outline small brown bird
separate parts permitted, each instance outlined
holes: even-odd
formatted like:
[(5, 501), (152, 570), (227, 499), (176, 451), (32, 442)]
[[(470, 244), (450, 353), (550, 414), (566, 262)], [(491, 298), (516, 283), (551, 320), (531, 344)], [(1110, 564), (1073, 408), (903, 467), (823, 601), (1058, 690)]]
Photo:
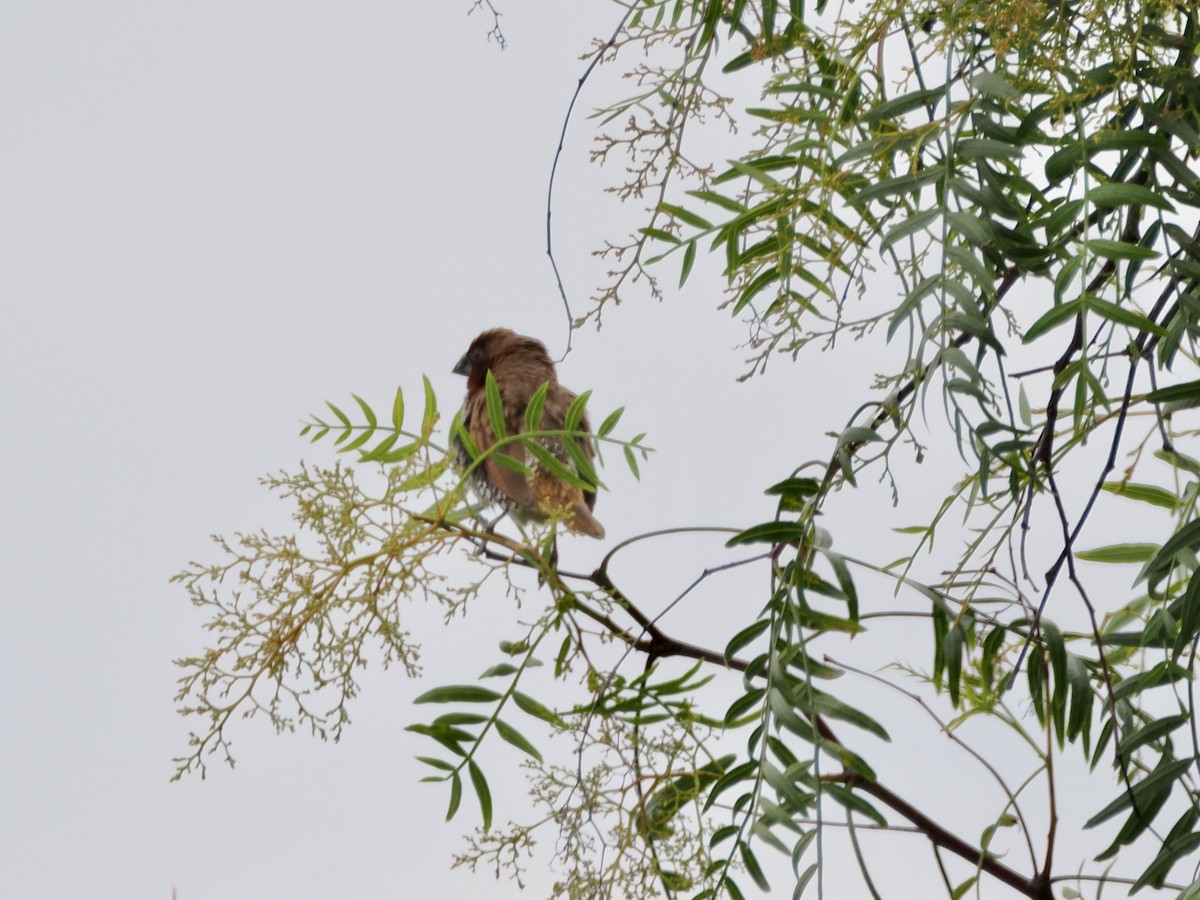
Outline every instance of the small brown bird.
[[(577, 395), (558, 384), (555, 368), (543, 343), (499, 327), (480, 334), (454, 368), (454, 373), (467, 376), (467, 391), (462, 414), (462, 425), (481, 454), (496, 442), (487, 408), (486, 377), (490, 370), (496, 382), (502, 402), (505, 432), (510, 436), (525, 432), (525, 413), (530, 400), (544, 382), (549, 384), (538, 430), (550, 431), (564, 429), (568, 409)], [(469, 486), (485, 503), (499, 505), (518, 520), (544, 521), (556, 516), (573, 531), (603, 539), (606, 530), (592, 514), (596, 493), (567, 483), (543, 467), (518, 441), (503, 446), (502, 452), (531, 470), (528, 474), (506, 467), (491, 456), (470, 473)], [(539, 439), (539, 443), (572, 470), (578, 471), (560, 438)], [(474, 461), (460, 440), (454, 438), (459, 463), (466, 469)], [(579, 445), (590, 463), (595, 451), (590, 440), (580, 439)], [(591, 431), (586, 414), (578, 426), (581, 431)]]

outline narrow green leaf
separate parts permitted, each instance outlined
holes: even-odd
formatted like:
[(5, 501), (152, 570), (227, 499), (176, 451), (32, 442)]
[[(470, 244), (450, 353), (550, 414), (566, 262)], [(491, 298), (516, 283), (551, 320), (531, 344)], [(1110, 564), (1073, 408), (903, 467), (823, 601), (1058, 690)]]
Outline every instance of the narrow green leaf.
[(980, 217), (964, 212), (946, 212), (946, 219), (953, 231), (963, 237), (970, 244), (974, 246), (985, 246), (992, 243), (994, 233), (991, 225)]
[(373, 437), (375, 430), (375, 425), (370, 425), (363, 430), (360, 434), (351, 441), (338, 448), (340, 453), (350, 452), (361, 447)]
[(751, 850), (749, 844), (744, 842), (739, 842), (739, 849), (741, 858), (746, 870), (761, 891), (770, 892), (770, 886), (755, 855)]
[(1124, 205), (1132, 205), (1151, 206), (1168, 211), (1174, 211), (1174, 206), (1161, 194), (1141, 185), (1118, 182), (1110, 182), (1091, 187), (1086, 196), (1092, 204), (1102, 207), (1114, 207)]
[(446, 821), (450, 821), (456, 814), (460, 805), (462, 793), (462, 785), (460, 775), (456, 772), (450, 776), (450, 795), (449, 804), (446, 816)]
[(768, 188), (783, 194), (789, 193), (789, 189), (784, 185), (751, 163), (738, 160), (728, 160), (730, 167), (737, 172), (750, 178)]
[(861, 114), (861, 118), (868, 123), (877, 123), (891, 119), (897, 119), (914, 110), (922, 108), (932, 109), (947, 95), (943, 85), (931, 88), (920, 89), (883, 101)]
[(597, 434), (602, 437), (606, 436), (611, 433), (618, 423), (625, 409), (624, 407), (620, 407), (610, 414), (601, 424)]
[(494, 702), (500, 699), (501, 695), (492, 690), (474, 685), (454, 685), (435, 688), (422, 694), (412, 702), (419, 704), (432, 703), (464, 702), (469, 703)]
[(1181, 505), (1181, 498), (1171, 492), (1157, 486), (1124, 482), (1107, 482), (1102, 487), (1106, 492), (1140, 502), (1174, 511)]
[(479, 802), (482, 816), (482, 827), (485, 832), (490, 830), (492, 818), (492, 800), (489, 788), (485, 776), (473, 759), (468, 761), (469, 774)]
[(1193, 519), (1181, 527), (1162, 547), (1157, 554), (1144, 568), (1136, 581), (1147, 580), (1150, 594), (1155, 597), (1159, 584), (1177, 564), (1178, 557), (1182, 554), (1192, 554), (1200, 544), (1200, 520)]
[(1171, 732), (1189, 723), (1191, 718), (1186, 713), (1153, 720), (1142, 728), (1127, 734), (1121, 740), (1120, 745), (1122, 754), (1127, 755), (1139, 748), (1152, 742), (1159, 741)]
[(1169, 337), (1167, 330), (1152, 321), (1140, 312), (1108, 301), (1089, 293), (1086, 297), (1086, 305), (1089, 311), (1094, 311), (1103, 318), (1135, 329), (1140, 332), (1150, 333), (1163, 337)]
[(398, 433), (403, 426), (405, 408), (402, 388), (398, 387), (394, 398), (391, 415), (392, 424)]
[(424, 408), (421, 434), (422, 440), (426, 440), (430, 437), (438, 419), (438, 412), (435, 392), (429, 378), (423, 375), (424, 397)]
[(506, 420), (503, 403), (497, 382), (490, 368), (485, 375), (485, 397), (489, 423), (494, 436), (498, 440), (507, 436)]
[(537, 431), (540, 426), (549, 386), (548, 381), (541, 384), (530, 399), (526, 407), (524, 418), (526, 431)]
[(1035, 323), (1028, 328), (1022, 339), (1024, 343), (1029, 343), (1046, 333), (1069, 321), (1074, 320), (1079, 314), (1082, 308), (1082, 300), (1079, 299), (1055, 305), (1038, 319)]
[(1200, 381), (1189, 382), (1160, 388), (1149, 393), (1145, 399), (1153, 403), (1168, 403), (1175, 404), (1177, 408), (1188, 408), (1200, 405)]
[[(490, 717), (475, 713), (451, 712), (440, 716), (431, 723), (431, 727), (441, 729), (456, 730), (457, 726), (481, 724), (487, 721)], [(470, 734), (464, 731), (459, 734)]]
[(431, 757), (419, 756), (415, 759), (435, 768), (445, 771), (455, 771), (456, 767), (452, 764), (442, 760)]
[(560, 718), (551, 710), (533, 698), (518, 691), (513, 691), (511, 696), (517, 707), (527, 714), (553, 725), (561, 724)]
[(402, 435), (397, 431), (393, 431), (375, 446), (368, 451), (364, 451), (360, 457), (360, 462), (366, 462), (377, 461), (387, 456)]
[(727, 547), (750, 543), (769, 543), (776, 544), (802, 540), (807, 530), (807, 526), (801, 522), (777, 520), (754, 526), (729, 539), (726, 544)]
[(713, 204), (733, 213), (740, 215), (748, 212), (748, 208), (743, 204), (737, 200), (711, 191), (688, 191), (687, 193), (705, 202)]
[(1108, 259), (1123, 260), (1151, 260), (1159, 257), (1159, 252), (1146, 247), (1122, 241), (1096, 238), (1084, 241), (1084, 246), (1091, 252)]
[(564, 438), (563, 446), (571, 460), (580, 479), (587, 484), (588, 488), (600, 486), (600, 482), (590, 459), (581, 446), (578, 440), (573, 438)]
[(663, 212), (685, 223), (694, 227), (707, 230), (713, 227), (712, 223), (695, 213), (681, 207), (665, 203), (659, 203), (659, 211)]
[(677, 236), (669, 232), (660, 229), (648, 227), (638, 229), (640, 233), (651, 238), (674, 245), (678, 245), (682, 243), (681, 239)]
[(373, 429), (377, 426), (377, 418), (373, 410), (359, 395), (352, 393), (351, 395), (358, 404), (363, 412), (370, 428)]
[(504, 740), (539, 762), (543, 761), (542, 757), (535, 747), (517, 730), (502, 720), (496, 719), (495, 725), (499, 734)]
[(762, 634), (770, 625), (770, 620), (762, 618), (741, 631), (727, 643), (724, 653), (724, 657), (727, 662), (736, 656), (738, 652)]
[(637, 460), (630, 446), (625, 446), (623, 449), (627, 464), (635, 478), (640, 479), (640, 475)]
[(879, 252), (884, 253), (897, 243), (927, 228), (941, 217), (942, 211), (938, 207), (908, 215), (897, 225), (889, 230), (879, 243)]
[(335, 415), (347, 429), (351, 426), (351, 421), (339, 408), (330, 401), (326, 401), (326, 405), (333, 411)]
[(590, 389), (579, 395), (573, 400), (568, 408), (565, 418), (564, 429), (568, 431), (577, 431), (584, 416), (587, 403), (591, 395)]
[(548, 471), (556, 477), (567, 483), (583, 489), (591, 488), (575, 471), (560, 460), (551, 452), (531, 438), (524, 445), (527, 452), (536, 459), (539, 466)]
[(502, 677), (516, 673), (519, 668), (509, 663), (501, 663), (491, 667), (486, 670), (479, 676), (480, 678), (497, 677)]
[(1130, 806), (1131, 802), (1130, 793), (1135, 801), (1139, 801), (1155, 792), (1162, 786), (1171, 784), (1192, 766), (1192, 759), (1173, 760), (1165, 756), (1158, 767), (1149, 775), (1132, 786), (1132, 791), (1126, 790), (1123, 786), (1117, 798), (1088, 820), (1083, 827), (1090, 829), (1106, 821)]
[(1011, 99), (1017, 95), (1018, 91), (996, 71), (984, 71), (974, 76), (971, 81), (972, 86), (981, 93), (1002, 100)]
[(1088, 550), (1076, 551), (1075, 555), (1078, 560), (1106, 563), (1143, 563), (1152, 558), (1159, 549), (1158, 545), (1152, 544), (1122, 543)]
[(682, 288), (686, 282), (693, 268), (696, 257), (696, 241), (688, 241), (685, 247), (682, 262), (678, 286)]

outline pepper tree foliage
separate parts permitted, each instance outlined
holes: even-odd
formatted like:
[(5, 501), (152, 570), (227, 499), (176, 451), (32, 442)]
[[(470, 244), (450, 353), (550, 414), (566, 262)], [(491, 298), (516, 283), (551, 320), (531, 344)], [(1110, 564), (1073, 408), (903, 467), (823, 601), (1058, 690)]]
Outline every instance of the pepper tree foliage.
[[(603, 251), (615, 264), (584, 320), (599, 316), (640, 281), (659, 296), (668, 270), (687, 281), (701, 252), (723, 263), (729, 311), (752, 323), (752, 370), (856, 338), (898, 352), (899, 363), (849, 406), (819, 456), (763, 484), (779, 501), (774, 519), (730, 532), (731, 554), (697, 579), (734, 565), (759, 571), (761, 613), (723, 647), (694, 646), (666, 633), (612, 577), (609, 564), (631, 541), (617, 543), (592, 574), (559, 570), (551, 532), (490, 531), (472, 514), (438, 409), (428, 381), (420, 425), (409, 427), (403, 391), (386, 418), (365, 402), (311, 418), (304, 431), (358, 460), (307, 465), (264, 481), (295, 504), (296, 534), (246, 533), (218, 540), (218, 563), (191, 565), (176, 578), (210, 615), (211, 649), (181, 662), (180, 709), (201, 721), (180, 775), (224, 752), (232, 716), (265, 714), (276, 727), (339, 736), (359, 670), (370, 658), (417, 672), (417, 646), (403, 624), (406, 603), (432, 597), (454, 613), (483, 593), (539, 591), (534, 621), (518, 625), (483, 676), (420, 695), (433, 712), (411, 729), (431, 739), (422, 764), (446, 788), (450, 818), (472, 794), (484, 821), (456, 862), (521, 877), (528, 850), (540, 836), (557, 849), (558, 896), (732, 896), (783, 886), (799, 895), (882, 894), (861, 829), (905, 829), (924, 845), (948, 896), (1098, 896), (1103, 890), (1199, 897), (1200, 769), (1193, 687), (1200, 630), (1200, 463), (1189, 454), (1192, 409), (1200, 404), (1195, 342), (1200, 318), (1199, 12), (1192, 3), (1094, 0), (885, 0), (856, 4), (754, 0), (645, 0), (624, 8), (617, 30), (592, 58), (628, 68), (639, 94), (603, 112), (625, 130), (600, 139), (596, 156), (627, 153), (621, 197), (652, 204), (640, 230)], [(894, 478), (898, 457), (918, 458), (940, 407), (961, 460), (929, 522), (904, 530), (911, 547), (901, 560), (877, 560), (850, 535), (831, 535), (817, 519), (864, 476)], [(950, 791), (960, 768), (975, 767), (1000, 789), (967, 802), (990, 824), (971, 835), (938, 818), (935, 796), (904, 796), (877, 773), (880, 759), (943, 753)], [(523, 751), (537, 815), (495, 828), (489, 783), (497, 739)], [(891, 744), (878, 716), (846, 684), (889, 684), (892, 698), (940, 725), (938, 746)], [(827, 652), (855, 634), (894, 627), (898, 614), (925, 619), (930, 642), (852, 667)], [(1055, 854), (1072, 819), (1056, 793), (1058, 768), (1078, 760), (1091, 772), (1081, 858)], [(698, 161), (700, 123), (734, 116), (754, 124), (744, 156), (720, 165)], [(508, 435), (473, 464), (518, 442), (566, 478), (576, 477), (538, 444), (540, 404), (530, 404), (524, 434)], [(995, 760), (965, 737), (968, 721), (1014, 735), (1022, 757)], [(602, 458), (622, 453), (636, 472), (643, 437), (620, 438), (618, 410), (596, 432)], [(824, 849), (848, 838), (858, 871), (823, 867)], [(1086, 544), (1089, 526), (1119, 517), (1120, 544)], [(567, 761), (542, 757), (546, 730), (570, 739)], [(940, 575), (921, 581), (936, 541), (954, 552)], [(895, 596), (857, 588), (866, 572), (895, 586)], [(732, 685), (741, 692), (731, 706), (709, 699)], [(579, 408), (559, 436), (579, 439)], [(552, 680), (575, 700), (549, 700)]]

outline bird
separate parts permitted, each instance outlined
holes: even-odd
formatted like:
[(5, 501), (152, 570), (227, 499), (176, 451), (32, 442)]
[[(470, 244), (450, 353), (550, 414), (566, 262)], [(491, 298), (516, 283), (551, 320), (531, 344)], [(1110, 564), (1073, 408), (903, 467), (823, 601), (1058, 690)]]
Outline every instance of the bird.
[[(526, 431), (525, 415), (529, 402), (543, 384), (549, 384), (538, 430), (551, 431), (565, 429), (567, 412), (577, 395), (559, 384), (554, 364), (542, 342), (504, 328), (493, 328), (478, 335), (452, 371), (467, 378), (467, 390), (461, 414), (461, 425), (481, 455), (496, 442), (488, 411), (486, 381), (489, 371), (495, 380), (502, 403), (505, 434), (512, 436)], [(529, 469), (528, 473), (504, 466), (493, 454), (473, 469), (475, 458), (456, 434), (454, 441), (458, 465), (469, 472), (468, 486), (486, 504), (500, 506), (518, 522), (560, 520), (572, 531), (596, 538), (604, 538), (605, 530), (593, 513), (596, 493), (566, 482), (545, 467), (517, 441), (503, 445), (500, 451)], [(538, 443), (571, 470), (579, 472), (561, 437), (538, 438)], [(576, 442), (589, 462), (595, 457), (591, 439), (582, 438)], [(578, 429), (587, 433), (590, 428), (586, 413), (579, 422)]]

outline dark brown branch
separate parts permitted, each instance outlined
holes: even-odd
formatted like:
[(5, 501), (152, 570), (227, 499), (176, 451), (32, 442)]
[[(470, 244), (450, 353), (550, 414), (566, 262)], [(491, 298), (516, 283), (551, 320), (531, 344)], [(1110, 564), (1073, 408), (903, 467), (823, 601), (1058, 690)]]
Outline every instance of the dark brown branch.
[(907, 802), (876, 781), (872, 781), (855, 772), (845, 772), (836, 779), (848, 787), (856, 788), (873, 797), (916, 826), (932, 843), (953, 853), (968, 861), (983, 871), (1032, 900), (1054, 900), (1050, 880), (1041, 874), (1029, 879), (1008, 867), (995, 857), (974, 847), (944, 828)]

